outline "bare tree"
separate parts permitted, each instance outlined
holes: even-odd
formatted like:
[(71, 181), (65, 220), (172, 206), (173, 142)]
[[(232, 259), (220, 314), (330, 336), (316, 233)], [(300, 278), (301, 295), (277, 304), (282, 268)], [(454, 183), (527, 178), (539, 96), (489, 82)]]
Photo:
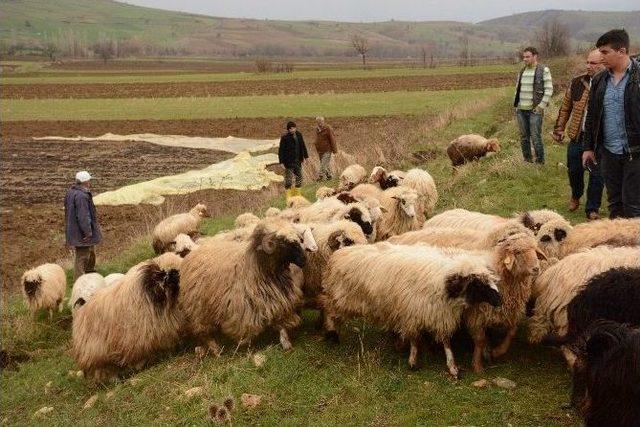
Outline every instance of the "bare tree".
[(460, 56), (459, 65), (466, 66), (470, 65), (469, 35), (465, 34), (460, 38), (460, 51), (459, 58)]
[(96, 55), (97, 55), (106, 63), (110, 59), (116, 54), (116, 47), (114, 41), (111, 39), (106, 38), (102, 38), (97, 42), (93, 45), (92, 49)]
[(370, 47), (366, 38), (358, 34), (354, 34), (351, 39), (352, 46), (359, 55), (361, 55), (363, 63), (363, 69), (366, 68), (366, 55), (369, 51)]
[(570, 34), (568, 26), (556, 19), (545, 21), (541, 30), (539, 30), (536, 37), (539, 51), (542, 56), (549, 57), (565, 56), (570, 53)]
[(50, 61), (55, 61), (56, 57), (57, 52), (58, 53), (59, 49), (56, 43), (55, 43), (51, 40), (47, 40), (44, 44), (42, 48), (43, 53), (48, 57)]

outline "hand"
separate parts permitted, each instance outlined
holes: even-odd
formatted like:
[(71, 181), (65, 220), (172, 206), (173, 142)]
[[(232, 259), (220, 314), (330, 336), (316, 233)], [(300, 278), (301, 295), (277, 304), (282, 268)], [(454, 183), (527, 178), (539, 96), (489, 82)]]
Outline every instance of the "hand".
[(564, 136), (564, 131), (554, 131), (552, 134), (552, 138), (557, 142), (561, 142), (563, 140)]
[(91, 241), (92, 237), (92, 235), (87, 235), (89, 236), (85, 236), (81, 241), (83, 243), (89, 243)]
[(594, 165), (597, 165), (595, 154), (593, 150), (587, 150), (589, 151), (584, 151), (582, 155), (582, 164), (584, 168), (586, 168), (588, 163), (590, 163)]
[(536, 106), (534, 110), (532, 111), (536, 114), (543, 114), (544, 110), (544, 109), (539, 106)]

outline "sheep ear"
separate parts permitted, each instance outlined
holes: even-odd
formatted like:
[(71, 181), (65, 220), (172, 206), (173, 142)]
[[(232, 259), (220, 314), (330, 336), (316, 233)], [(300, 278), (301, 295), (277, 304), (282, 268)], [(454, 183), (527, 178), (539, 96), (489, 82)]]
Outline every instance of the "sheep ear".
[(538, 248), (536, 248), (536, 254), (538, 259), (540, 260), (547, 261), (547, 256)]
[(267, 235), (262, 238), (261, 248), (264, 252), (268, 254), (272, 254), (274, 252), (275, 248), (275, 242), (272, 235)]
[(567, 237), (567, 233), (566, 231), (562, 229), (556, 228), (554, 231), (554, 236), (557, 241), (560, 242), (566, 238)]
[(507, 254), (504, 259), (503, 262), (507, 270), (511, 271), (513, 267), (515, 259), (513, 255), (514, 254), (508, 253)]
[(535, 229), (535, 225), (533, 217), (527, 212), (521, 214), (520, 219), (521, 223), (527, 228), (533, 230)]

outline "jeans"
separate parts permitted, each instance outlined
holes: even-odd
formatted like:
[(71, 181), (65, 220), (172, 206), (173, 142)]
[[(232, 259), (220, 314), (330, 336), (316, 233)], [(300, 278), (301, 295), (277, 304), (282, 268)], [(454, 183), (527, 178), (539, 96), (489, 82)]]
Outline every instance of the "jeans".
[(320, 163), (319, 180), (325, 179), (329, 181), (332, 177), (330, 165), (332, 153), (331, 152), (327, 152), (320, 155)]
[(601, 172), (607, 189), (608, 205), (611, 219), (622, 217), (631, 218), (640, 217), (640, 152), (631, 156), (628, 154), (614, 154), (610, 152), (602, 146), (598, 151)]
[[(577, 140), (571, 140), (567, 147), (567, 162), (569, 182), (573, 199), (579, 200), (584, 193), (584, 176), (585, 170), (582, 164), (582, 155), (583, 151), (582, 142), (582, 133)], [(587, 215), (592, 212), (598, 212), (600, 208), (604, 185), (598, 165), (594, 165), (589, 173), (585, 211)]]
[(301, 165), (300, 164), (296, 165), (290, 165), (286, 167), (285, 172), (285, 188), (288, 189), (292, 188), (294, 178), (295, 176), (295, 187), (299, 189), (302, 185), (302, 174)]
[(75, 247), (75, 254), (74, 277), (74, 281), (78, 279), (82, 274), (90, 273), (95, 271), (95, 255), (94, 246), (85, 246), (83, 247)]
[(536, 113), (530, 110), (522, 110), (518, 109), (516, 112), (516, 117), (520, 131), (522, 152), (524, 160), (528, 162), (532, 162), (531, 144), (533, 144), (537, 163), (544, 164), (544, 149), (542, 141), (542, 129), (543, 113)]

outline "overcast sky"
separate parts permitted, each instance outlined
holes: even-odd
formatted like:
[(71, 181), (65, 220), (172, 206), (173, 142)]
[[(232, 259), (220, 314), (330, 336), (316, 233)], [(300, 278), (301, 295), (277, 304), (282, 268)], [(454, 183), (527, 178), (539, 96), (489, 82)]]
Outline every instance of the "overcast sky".
[(528, 11), (550, 9), (623, 11), (640, 9), (638, 0), (610, 0), (606, 2), (599, 0), (536, 0), (532, 1), (494, 0), (485, 1), (469, 0), (328, 0), (321, 1), (287, 0), (186, 0), (178, 3), (174, 0), (126, 0), (126, 3), (172, 10), (177, 10), (221, 17), (239, 17), (246, 18), (296, 20), (333, 20), (353, 22), (384, 21), (392, 19), (416, 21), (439, 20), (452, 20), (472, 22)]

